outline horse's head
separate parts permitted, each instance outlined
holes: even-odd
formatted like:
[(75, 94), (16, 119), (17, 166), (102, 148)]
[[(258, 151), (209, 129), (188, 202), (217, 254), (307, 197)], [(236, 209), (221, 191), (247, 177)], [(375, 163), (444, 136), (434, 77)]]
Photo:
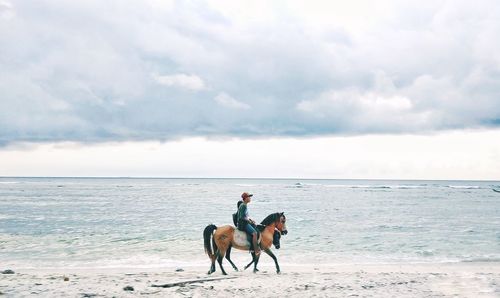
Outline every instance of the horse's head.
[(286, 226), (286, 217), (284, 214), (284, 212), (278, 214), (275, 224), (276, 229), (281, 232), (282, 235), (286, 235), (288, 232)]
[(273, 224), (274, 224), (275, 229), (276, 229), (283, 235), (287, 234), (286, 222), (286, 218), (283, 212), (281, 213), (274, 213), (266, 217), (261, 223), (263, 226), (267, 226)]

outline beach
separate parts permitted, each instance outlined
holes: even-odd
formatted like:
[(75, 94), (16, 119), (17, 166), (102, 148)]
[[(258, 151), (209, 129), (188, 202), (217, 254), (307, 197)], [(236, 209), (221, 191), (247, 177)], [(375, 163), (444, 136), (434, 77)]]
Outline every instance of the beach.
[[(228, 276), (223, 276), (219, 271), (207, 276), (205, 267), (173, 268), (140, 270), (136, 269), (93, 269), (21, 270), (11, 274), (2, 274), (0, 281), (0, 290), (5, 297), (27, 297), (35, 295), (42, 297), (197, 297), (276, 297), (285, 295), (289, 297), (500, 297), (500, 263), (492, 262), (473, 262), (467, 263), (415, 264), (346, 264), (335, 266), (282, 266), (283, 274), (277, 275), (273, 266), (266, 265), (261, 267), (261, 271), (255, 274), (251, 270), (236, 272), (228, 269)], [(157, 287), (164, 285), (168, 287)]]
[[(286, 295), (293, 297), (500, 297), (500, 236), (498, 232), (500, 203), (497, 193), (492, 191), (500, 182), (454, 181), (395, 181), (347, 180), (197, 179), (1, 178), (0, 190), (0, 272), (10, 269), (15, 274), (0, 274), (0, 291), (4, 297), (181, 297), (274, 297)], [(285, 212), (288, 234), (281, 237), (281, 249), (272, 248), (283, 273), (276, 275), (273, 259), (264, 254), (259, 263), (260, 272), (253, 274), (251, 270), (235, 272), (226, 260), (222, 263), (229, 276), (223, 276), (218, 265), (215, 274), (206, 275), (211, 263), (203, 247), (203, 229), (212, 223), (219, 227), (230, 223), (241, 189), (252, 189), (255, 198), (250, 206), (252, 217), (259, 221), (274, 212)], [(240, 269), (250, 261), (249, 253), (234, 249), (230, 257)], [(172, 287), (154, 287), (168, 284)]]

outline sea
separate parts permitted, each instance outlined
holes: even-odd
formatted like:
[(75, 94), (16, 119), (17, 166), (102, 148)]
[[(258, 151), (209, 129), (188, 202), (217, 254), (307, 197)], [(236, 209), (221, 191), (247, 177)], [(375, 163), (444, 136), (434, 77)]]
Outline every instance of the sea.
[[(500, 193), (492, 190), (500, 190), (500, 181), (321, 180), (295, 179), (183, 179), (141, 178), (11, 178), (0, 178), (0, 268), (21, 269), (94, 268), (161, 268), (199, 266), (209, 266), (210, 262), (203, 249), (203, 230), (209, 223), (219, 226), (232, 224), (232, 216), (243, 191), (255, 194), (249, 206), (250, 217), (259, 222), (271, 213), (284, 212), (288, 231), (281, 239), (281, 249), (274, 251), (282, 267), (288, 265), (383, 264), (404, 263), (479, 262), (500, 262)], [(240, 266), (251, 259), (247, 252), (233, 250), (232, 255)], [(261, 263), (273, 265), (272, 259), (263, 255)]]

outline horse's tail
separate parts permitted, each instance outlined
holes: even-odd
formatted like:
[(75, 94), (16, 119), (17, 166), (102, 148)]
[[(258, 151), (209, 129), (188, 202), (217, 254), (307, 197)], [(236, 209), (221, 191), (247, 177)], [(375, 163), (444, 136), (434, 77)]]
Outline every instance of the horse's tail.
[[(204, 237), (204, 245), (205, 251), (211, 259), (212, 258), (214, 257), (214, 253), (210, 244), (210, 240), (213, 235), (213, 233), (217, 228), (214, 224), (210, 224), (205, 228), (203, 233)], [(214, 248), (215, 250), (215, 246), (214, 244)]]

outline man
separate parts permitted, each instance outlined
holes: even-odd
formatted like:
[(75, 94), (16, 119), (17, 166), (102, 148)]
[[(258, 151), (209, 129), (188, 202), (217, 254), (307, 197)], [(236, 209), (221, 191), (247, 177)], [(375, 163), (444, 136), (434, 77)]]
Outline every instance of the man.
[(255, 221), (249, 218), (247, 205), (251, 202), (251, 199), (253, 195), (245, 192), (241, 195), (243, 203), (239, 206), (237, 215), (238, 221), (238, 229), (245, 231), (252, 237), (253, 246), (255, 255), (260, 255), (260, 248), (257, 243), (257, 232), (253, 225), (255, 225)]

